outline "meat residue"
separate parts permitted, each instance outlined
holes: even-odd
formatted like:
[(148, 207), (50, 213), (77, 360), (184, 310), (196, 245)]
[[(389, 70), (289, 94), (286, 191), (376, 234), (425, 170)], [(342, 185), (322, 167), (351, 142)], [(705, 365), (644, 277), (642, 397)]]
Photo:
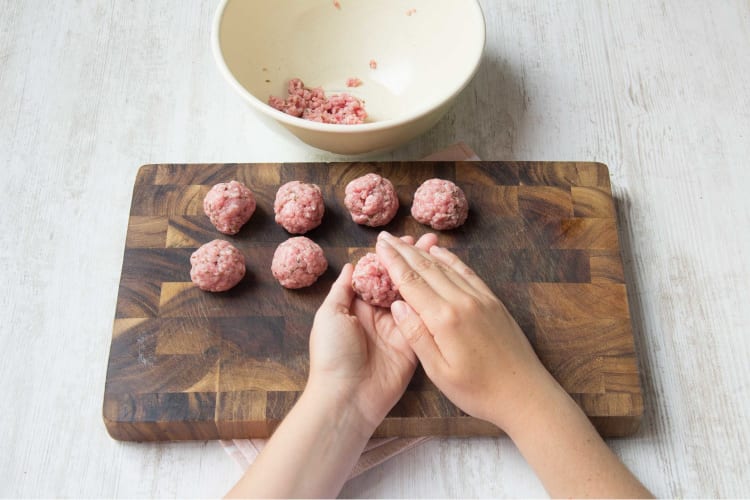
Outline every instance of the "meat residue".
[(333, 3), (334, 7), (340, 10), (341, 9), (341, 5), (339, 1), (337, 0), (333, 0)]
[(372, 59), (371, 59), (369, 63), (369, 67), (372, 69), (377, 69), (378, 64), (376, 60)]
[(354, 77), (346, 79), (346, 86), (349, 87), (358, 87), (362, 85), (363, 83), (361, 79)]
[(406, 14), (407, 16), (411, 16), (417, 12), (417, 10), (416, 8), (412, 8), (408, 10), (407, 9)]
[(268, 104), (274, 108), (290, 115), (312, 121), (331, 124), (363, 124), (368, 116), (364, 107), (364, 102), (348, 93), (334, 94), (326, 96), (322, 87), (308, 88), (300, 78), (294, 78), (289, 81), (288, 88), (288, 95), (286, 99), (275, 96), (269, 96)]

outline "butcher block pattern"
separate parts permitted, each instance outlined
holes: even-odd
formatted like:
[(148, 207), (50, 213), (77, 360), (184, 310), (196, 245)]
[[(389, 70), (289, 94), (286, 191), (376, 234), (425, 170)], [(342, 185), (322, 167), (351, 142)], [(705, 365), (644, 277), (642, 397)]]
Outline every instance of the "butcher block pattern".
[[(136, 441), (268, 437), (303, 391), (308, 372), (308, 338), (313, 316), (340, 269), (374, 246), (378, 230), (353, 224), (343, 206), (344, 189), (348, 181), (372, 171), (392, 180), (402, 202), (398, 215), (384, 228), (395, 234), (421, 235), (429, 230), (408, 215), (412, 194), (422, 181), (434, 177), (452, 180), (464, 189), (471, 206), (468, 221), (459, 230), (439, 232), (439, 244), (452, 249), (476, 270), (508, 307), (532, 343), (541, 360), (605, 436), (625, 436), (638, 430), (643, 408), (614, 209), (607, 166), (594, 163), (466, 162), (390, 162), (380, 163), (145, 165), (138, 173), (133, 194), (106, 381), (103, 412), (107, 430), (116, 439)], [(294, 179), (320, 184), (327, 204), (323, 225), (307, 234), (324, 248), (330, 268), (311, 288), (293, 291), (281, 288), (270, 274), (270, 263), (276, 246), (290, 236), (273, 221), (273, 200), (278, 186)], [(464, 435), (501, 435), (498, 428), (467, 416), (449, 402), (419, 368), (403, 397), (377, 429), (375, 436)], [(217, 294), (201, 292), (189, 280), (189, 256), (197, 247), (217, 237), (230, 241), (245, 254), (248, 274), (235, 289)], [(214, 183), (241, 180), (254, 191), (258, 204), (257, 212), (236, 236), (220, 235), (202, 212), (202, 198)]]

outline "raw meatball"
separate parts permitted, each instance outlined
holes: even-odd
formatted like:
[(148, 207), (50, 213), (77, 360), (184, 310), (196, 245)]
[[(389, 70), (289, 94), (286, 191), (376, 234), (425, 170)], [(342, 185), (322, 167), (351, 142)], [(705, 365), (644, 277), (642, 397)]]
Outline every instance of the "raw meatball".
[(295, 234), (302, 234), (320, 225), (325, 208), (321, 190), (317, 185), (304, 183), (297, 181), (291, 181), (281, 186), (277, 192), (274, 204), (275, 221), (290, 233)]
[(368, 253), (360, 259), (353, 270), (352, 283), (352, 287), (357, 294), (366, 302), (372, 305), (382, 307), (389, 307), (400, 296), (386, 269), (383, 267), (375, 253)]
[(190, 260), (192, 267), (190, 272), (191, 280), (202, 290), (213, 292), (222, 292), (234, 287), (244, 276), (246, 271), (244, 258), (240, 251), (227, 241), (217, 239), (203, 245), (191, 255)]
[(399, 207), (399, 201), (393, 185), (389, 180), (373, 173), (371, 173), (353, 180), (346, 186), (344, 204), (349, 211), (354, 222), (372, 227), (382, 226), (390, 222), (397, 212)]
[(272, 274), (283, 287), (294, 289), (310, 286), (324, 273), (328, 266), (326, 258), (321, 247), (307, 237), (301, 236), (291, 238), (280, 244), (274, 254), (271, 267)]
[(227, 183), (219, 183), (212, 187), (205, 197), (203, 203), (204, 211), (219, 232), (230, 235), (235, 235), (250, 218), (256, 209), (256, 201), (252, 191), (240, 182), (234, 180)]
[(420, 223), (428, 225), (437, 230), (455, 229), (466, 221), (469, 207), (466, 197), (462, 189), (450, 181), (434, 178), (426, 181), (419, 187), (415, 193), (411, 211), (412, 216)]

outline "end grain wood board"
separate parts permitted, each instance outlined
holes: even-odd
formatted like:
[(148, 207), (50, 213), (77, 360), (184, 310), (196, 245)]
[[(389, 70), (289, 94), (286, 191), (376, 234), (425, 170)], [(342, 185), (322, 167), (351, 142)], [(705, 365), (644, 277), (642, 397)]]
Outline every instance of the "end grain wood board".
[[(439, 233), (439, 245), (451, 248), (477, 271), (508, 307), (532, 343), (541, 360), (605, 436), (623, 436), (635, 432), (644, 413), (608, 170), (599, 163), (469, 162), (388, 162), (380, 163), (145, 165), (138, 172), (131, 208), (102, 410), (107, 429), (115, 439), (140, 441), (268, 437), (303, 391), (308, 372), (308, 338), (313, 316), (343, 264), (355, 260), (374, 245), (378, 230), (353, 224), (342, 204), (347, 182), (368, 172), (377, 172), (394, 182), (402, 205), (397, 215), (385, 229), (395, 234), (421, 235), (429, 230), (408, 215), (413, 193), (422, 181), (434, 177), (453, 180), (465, 190), (471, 206), (467, 224), (456, 230)], [(271, 276), (270, 265), (275, 247), (290, 236), (273, 221), (273, 200), (278, 186), (294, 179), (320, 184), (327, 204), (323, 224), (307, 235), (324, 247), (330, 268), (311, 288), (294, 291), (282, 289)], [(499, 435), (498, 428), (465, 415), (445, 398), (419, 368), (404, 395), (376, 432), (374, 436), (469, 435)], [(248, 274), (236, 288), (221, 294), (203, 293), (191, 284), (189, 256), (197, 247), (216, 238), (228, 239), (246, 255)], [(220, 235), (202, 212), (202, 198), (214, 183), (241, 180), (256, 193), (258, 211), (235, 237)]]

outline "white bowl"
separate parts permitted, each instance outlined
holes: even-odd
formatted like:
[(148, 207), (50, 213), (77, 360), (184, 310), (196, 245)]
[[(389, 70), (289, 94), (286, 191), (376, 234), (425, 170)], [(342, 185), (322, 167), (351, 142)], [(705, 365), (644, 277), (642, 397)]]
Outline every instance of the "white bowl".
[[(276, 120), (309, 145), (339, 154), (355, 154), (392, 149), (426, 131), (440, 119), (474, 75), (480, 63), (485, 39), (485, 26), (480, 6), (475, 0), (305, 0), (222, 0), (215, 16), (212, 35), (213, 54), (222, 74), (236, 91), (256, 110)], [(285, 98), (288, 80), (295, 77), (301, 78), (308, 87), (322, 86), (327, 94), (346, 92), (364, 100), (368, 118), (366, 123), (357, 125), (324, 124), (290, 116), (267, 105), (269, 96), (274, 95)], [(346, 79), (356, 77), (364, 81), (360, 87), (347, 88)], [(377, 69), (370, 69), (370, 60), (377, 61)]]

